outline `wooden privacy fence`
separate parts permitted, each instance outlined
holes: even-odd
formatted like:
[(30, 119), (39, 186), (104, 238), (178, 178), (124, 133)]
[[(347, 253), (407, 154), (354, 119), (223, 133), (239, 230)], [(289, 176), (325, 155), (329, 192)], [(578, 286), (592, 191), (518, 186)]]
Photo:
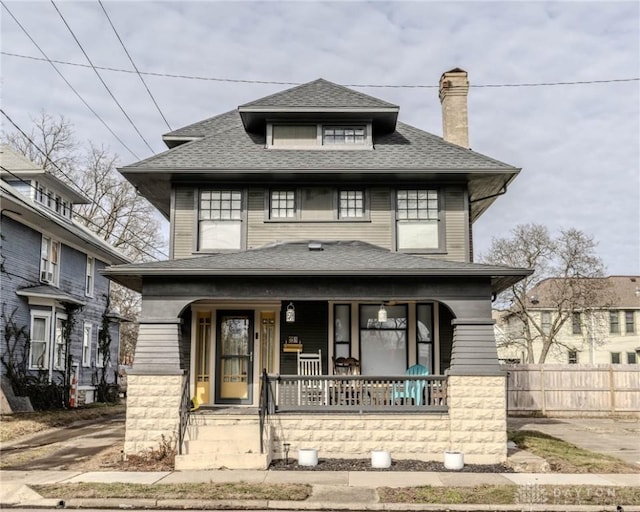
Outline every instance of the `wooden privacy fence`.
[(534, 413), (540, 413), (547, 416), (576, 415), (604, 415), (618, 414), (640, 415), (640, 365), (604, 364), (595, 365), (575, 364), (558, 365), (544, 364), (540, 365), (530, 364), (508, 366), (507, 393), (507, 412), (511, 415), (528, 415)]

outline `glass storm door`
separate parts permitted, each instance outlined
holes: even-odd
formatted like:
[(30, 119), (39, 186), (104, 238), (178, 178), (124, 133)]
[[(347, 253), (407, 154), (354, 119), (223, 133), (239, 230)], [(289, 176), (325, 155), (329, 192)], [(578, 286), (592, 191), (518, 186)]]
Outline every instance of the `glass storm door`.
[(252, 372), (253, 362), (253, 311), (218, 311), (217, 322), (217, 360), (216, 403), (231, 403), (240, 404), (251, 403), (252, 398), (251, 391), (253, 380)]

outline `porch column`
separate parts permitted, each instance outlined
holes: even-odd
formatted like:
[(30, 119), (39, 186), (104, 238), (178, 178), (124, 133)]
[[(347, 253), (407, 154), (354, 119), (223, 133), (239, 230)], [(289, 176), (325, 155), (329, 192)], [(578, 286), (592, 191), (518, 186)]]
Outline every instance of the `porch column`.
[(128, 454), (136, 454), (145, 450), (158, 448), (163, 437), (168, 440), (177, 437), (179, 421), (179, 411), (183, 386), (187, 377), (185, 371), (181, 368), (180, 327), (181, 322), (180, 318), (164, 319), (153, 319), (147, 318), (140, 321), (137, 343), (133, 364), (127, 375), (127, 398), (126, 429), (124, 451)]
[(452, 324), (454, 328), (452, 348), (452, 356), (449, 375), (500, 375), (504, 373), (499, 364), (494, 329), (495, 320), (481, 318), (453, 319)]
[(448, 371), (448, 399), (450, 423), (450, 443), (451, 449), (463, 452), (467, 463), (490, 464), (505, 462), (507, 453), (506, 416), (506, 373), (499, 365), (492, 319), (459, 318), (453, 321), (454, 330), (451, 367)]

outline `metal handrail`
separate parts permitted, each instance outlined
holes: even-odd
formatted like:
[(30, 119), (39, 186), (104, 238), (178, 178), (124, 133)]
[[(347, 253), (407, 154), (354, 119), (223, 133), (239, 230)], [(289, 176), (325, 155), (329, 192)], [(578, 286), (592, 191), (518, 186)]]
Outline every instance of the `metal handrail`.
[(271, 387), (271, 382), (267, 373), (266, 369), (263, 369), (261, 377), (261, 383), (259, 397), (259, 406), (258, 410), (259, 414), (260, 442), (260, 450), (262, 455), (264, 452), (264, 428), (269, 416), (275, 412), (275, 401), (273, 395), (273, 391)]
[(191, 409), (190, 388), (190, 380), (189, 373), (187, 370), (185, 376), (182, 388), (181, 400), (179, 414), (180, 414), (178, 434), (178, 454), (182, 455), (184, 439), (189, 419), (189, 414)]

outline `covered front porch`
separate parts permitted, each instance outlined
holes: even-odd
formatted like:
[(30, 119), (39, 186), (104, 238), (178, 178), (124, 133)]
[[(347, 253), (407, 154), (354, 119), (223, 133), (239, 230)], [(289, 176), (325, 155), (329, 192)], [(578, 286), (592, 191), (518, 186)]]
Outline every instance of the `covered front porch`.
[[(430, 457), (444, 449), (463, 449), (481, 462), (498, 462), (506, 457), (505, 377), (498, 363), (491, 313), (491, 297), (529, 272), (518, 269), (444, 261), (397, 253), (359, 242), (324, 243), (321, 250), (303, 243), (281, 244), (243, 252), (116, 267), (107, 272), (113, 279), (142, 292), (142, 312), (135, 357), (129, 380), (125, 451), (132, 454), (156, 446), (160, 439), (184, 431), (186, 455), (198, 457), (202, 465), (223, 464), (239, 460), (235, 452), (222, 462), (211, 455), (230, 448), (229, 437), (243, 453), (279, 457), (286, 441), (292, 449), (312, 441), (330, 457), (359, 456), (376, 446), (392, 443), (396, 452), (417, 458)], [(220, 425), (219, 419), (208, 434), (201, 430), (211, 419), (205, 410), (218, 407), (260, 410), (250, 421), (246, 414)], [(319, 369), (312, 375), (300, 375), (297, 359), (299, 352), (320, 354)], [(356, 358), (359, 370), (355, 375), (339, 375), (334, 368), (335, 358)], [(427, 370), (413, 377), (406, 371), (417, 364)], [(243, 430), (262, 444), (257, 446), (244, 441)], [(192, 401), (201, 407), (189, 415), (187, 409)], [(387, 315), (378, 315), (382, 305)]]

